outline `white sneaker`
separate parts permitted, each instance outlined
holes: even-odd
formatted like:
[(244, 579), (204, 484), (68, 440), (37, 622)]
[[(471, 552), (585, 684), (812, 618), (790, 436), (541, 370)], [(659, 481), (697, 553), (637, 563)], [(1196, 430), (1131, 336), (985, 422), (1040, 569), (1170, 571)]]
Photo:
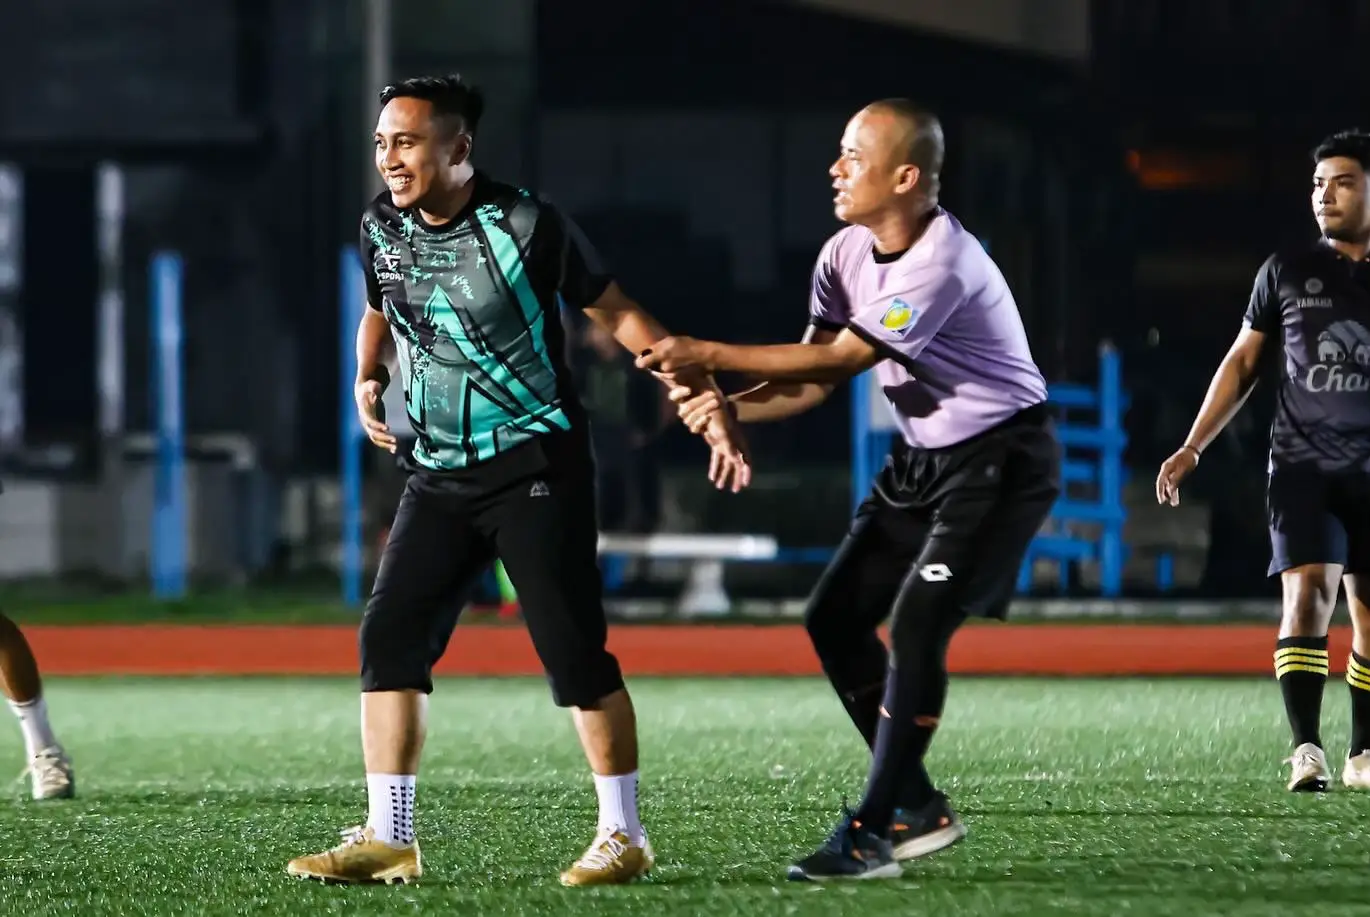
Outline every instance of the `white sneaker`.
[(26, 768), (19, 776), (19, 781), (29, 776), (31, 783), (31, 795), (34, 800), (43, 800), (63, 798), (72, 798), (75, 794), (75, 781), (73, 767), (66, 753), (58, 745), (39, 751), (30, 761)]
[(1370, 751), (1363, 751), (1358, 754), (1347, 759), (1343, 772), (1343, 782), (1346, 787), (1356, 789), (1370, 789)]
[(1305, 743), (1298, 746), (1287, 761), (1291, 766), (1291, 774), (1287, 789), (1292, 792), (1322, 792), (1327, 789), (1331, 779), (1331, 775), (1323, 750), (1312, 743)]

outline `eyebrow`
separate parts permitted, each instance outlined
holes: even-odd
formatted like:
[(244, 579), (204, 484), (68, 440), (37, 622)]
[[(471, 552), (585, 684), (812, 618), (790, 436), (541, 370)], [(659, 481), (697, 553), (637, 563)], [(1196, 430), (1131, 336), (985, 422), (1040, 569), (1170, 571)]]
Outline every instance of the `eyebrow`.
[(1333, 181), (1355, 177), (1353, 173), (1343, 172), (1327, 176), (1314, 176), (1314, 181)]

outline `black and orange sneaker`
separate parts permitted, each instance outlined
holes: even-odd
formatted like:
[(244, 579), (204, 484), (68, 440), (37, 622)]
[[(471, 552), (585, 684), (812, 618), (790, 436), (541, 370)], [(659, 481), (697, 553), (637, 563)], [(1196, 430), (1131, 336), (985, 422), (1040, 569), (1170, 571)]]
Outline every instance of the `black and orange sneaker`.
[(823, 846), (813, 853), (793, 863), (788, 869), (787, 878), (794, 881), (813, 881), (818, 882), (838, 880), (898, 878), (902, 872), (900, 865), (894, 860), (890, 840), (878, 837), (854, 820), (853, 813), (844, 807), (844, 816)]
[(945, 795), (939, 792), (922, 808), (915, 810), (896, 808), (889, 835), (894, 859), (901, 862), (929, 855), (956, 843), (967, 834), (966, 828), (950, 805)]

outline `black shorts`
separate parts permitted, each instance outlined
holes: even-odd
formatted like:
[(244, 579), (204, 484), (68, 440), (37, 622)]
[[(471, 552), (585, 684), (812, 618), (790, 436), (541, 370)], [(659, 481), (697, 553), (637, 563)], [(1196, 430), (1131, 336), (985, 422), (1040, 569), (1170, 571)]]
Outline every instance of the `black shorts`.
[(1040, 405), (1025, 410), (1001, 424), (962, 443), (939, 449), (912, 449), (899, 439), (871, 491), (857, 510), (850, 529), (820, 581), (809, 606), (809, 617), (842, 616), (855, 627), (874, 627), (887, 616), (915, 564), (922, 579), (932, 582), (958, 579), (957, 612), (972, 617), (1006, 618), (1026, 551), (1060, 495), (1061, 448), (1047, 407)]
[(1267, 574), (1273, 576), (1296, 567), (1313, 564), (1343, 565), (1347, 574), (1370, 574), (1370, 476), (1363, 473), (1328, 473), (1307, 465), (1275, 466), (1270, 473), (1267, 488), (1267, 514), (1272, 554)]
[(578, 433), (545, 435), (482, 467), (477, 474), (447, 475), (414, 472), (405, 484), (361, 628), (363, 690), (432, 690), (431, 669), (443, 653), (478, 577), (499, 558), (519, 598), (523, 615), (558, 704), (583, 707), (623, 687), (617, 661), (606, 651), (607, 625), (602, 599), (593, 461), (587, 439)]

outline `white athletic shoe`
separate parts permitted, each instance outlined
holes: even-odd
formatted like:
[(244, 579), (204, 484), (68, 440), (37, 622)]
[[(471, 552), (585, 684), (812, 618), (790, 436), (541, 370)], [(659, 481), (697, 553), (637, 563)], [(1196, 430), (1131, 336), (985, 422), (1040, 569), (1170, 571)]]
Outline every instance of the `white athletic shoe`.
[(1291, 766), (1291, 774), (1287, 789), (1292, 792), (1322, 792), (1327, 789), (1331, 779), (1331, 775), (1323, 750), (1312, 743), (1305, 743), (1298, 746), (1287, 761)]
[(75, 781), (73, 768), (69, 758), (61, 748), (54, 746), (40, 751), (32, 758), (19, 779), (22, 780), (26, 775), (31, 781), (31, 795), (34, 800), (43, 800), (65, 798), (72, 798), (75, 793)]
[(1370, 751), (1363, 751), (1358, 754), (1347, 759), (1343, 772), (1343, 782), (1346, 787), (1354, 789), (1370, 789)]

